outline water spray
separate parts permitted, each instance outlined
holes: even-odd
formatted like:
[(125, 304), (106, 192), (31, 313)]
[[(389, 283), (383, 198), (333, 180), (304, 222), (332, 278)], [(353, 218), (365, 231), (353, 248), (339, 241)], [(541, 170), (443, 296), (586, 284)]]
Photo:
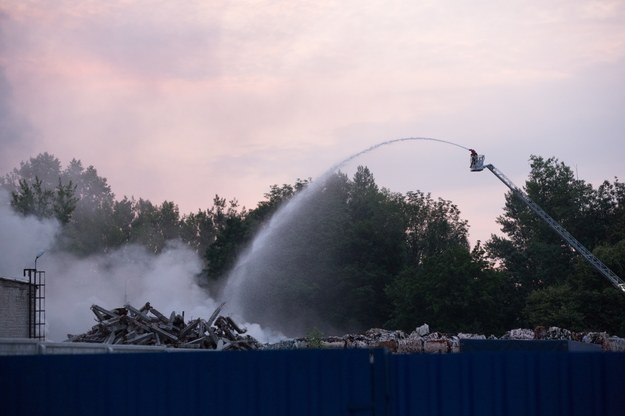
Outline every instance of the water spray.
[(404, 138), (394, 139), (379, 143), (350, 156), (332, 167), (329, 171), (334, 172), (342, 166), (354, 159), (358, 158), (362, 155), (381, 147), (395, 143), (407, 141), (431, 141), (443, 143), (455, 146), (461, 148), (465, 150), (470, 151), (470, 149), (461, 145), (445, 140), (433, 138), (423, 137), (410, 137)]
[[(233, 312), (242, 315), (243, 320), (253, 320), (264, 326), (284, 331), (289, 330), (288, 325), (303, 327), (319, 326), (314, 317), (313, 311), (303, 305), (293, 305), (292, 299), (284, 297), (284, 282), (280, 279), (290, 279), (301, 274), (305, 285), (309, 276), (317, 275), (317, 267), (322, 267), (317, 260), (311, 258), (312, 245), (320, 243), (315, 239), (319, 232), (319, 228), (315, 221), (319, 221), (319, 210), (314, 208), (320, 201), (318, 194), (325, 186), (333, 173), (349, 162), (380, 147), (400, 142), (415, 141), (432, 141), (450, 145), (469, 151), (467, 147), (445, 140), (423, 137), (409, 137), (385, 141), (369, 147), (348, 157), (336, 164), (281, 206), (254, 237), (247, 248), (238, 259), (228, 275), (222, 298)], [(331, 214), (325, 218), (334, 218)]]

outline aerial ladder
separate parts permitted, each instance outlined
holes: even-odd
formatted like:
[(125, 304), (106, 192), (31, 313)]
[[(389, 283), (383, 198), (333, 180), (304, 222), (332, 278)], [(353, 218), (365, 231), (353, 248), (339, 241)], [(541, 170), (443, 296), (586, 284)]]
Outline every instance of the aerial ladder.
[(491, 164), (484, 164), (485, 159), (485, 155), (479, 155), (472, 149), (470, 149), (471, 155), (470, 171), (477, 172), (484, 170), (485, 168), (489, 170), (512, 191), (513, 194), (522, 201), (540, 218), (565, 240), (573, 250), (579, 254), (599, 272), (616, 288), (625, 295), (625, 282), (585, 247), (565, 229), (549, 215), (526, 194), (499, 170)]

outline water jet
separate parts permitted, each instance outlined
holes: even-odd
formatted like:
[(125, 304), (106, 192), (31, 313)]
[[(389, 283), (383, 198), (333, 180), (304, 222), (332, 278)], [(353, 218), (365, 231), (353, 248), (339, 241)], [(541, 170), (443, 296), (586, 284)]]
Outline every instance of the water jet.
[[(381, 147), (407, 141), (432, 141), (457, 147), (469, 151), (467, 147), (445, 140), (423, 137), (408, 137), (381, 142), (351, 155), (336, 164), (281, 206), (258, 232), (229, 273), (221, 300), (226, 302), (226, 306), (232, 313), (240, 315), (243, 320), (255, 322), (290, 335), (302, 335), (302, 331), (315, 327), (325, 332), (346, 329), (326, 327), (327, 322), (320, 321), (315, 311), (320, 307), (319, 302), (341, 302), (340, 289), (332, 280), (332, 276), (325, 276), (340, 253), (328, 247), (332, 241), (332, 233), (336, 233), (343, 218), (340, 208), (341, 201), (334, 200), (331, 191), (342, 187), (340, 169), (350, 162)], [(297, 293), (303, 293), (312, 288), (322, 288), (327, 296), (322, 299), (297, 298)]]

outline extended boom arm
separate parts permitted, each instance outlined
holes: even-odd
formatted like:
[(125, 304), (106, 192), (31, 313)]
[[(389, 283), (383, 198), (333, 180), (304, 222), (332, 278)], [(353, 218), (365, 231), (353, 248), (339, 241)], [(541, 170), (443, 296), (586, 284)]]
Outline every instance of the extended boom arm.
[(509, 180), (504, 174), (491, 164), (483, 165), (484, 158), (482, 154), (479, 160), (471, 164), (471, 171), (481, 171), (486, 167), (512, 191), (514, 195), (520, 199), (537, 215), (543, 220), (569, 244), (575, 251), (581, 255), (605, 277), (609, 280), (611, 284), (625, 294), (625, 282), (621, 279), (610, 269), (587, 249), (565, 229), (545, 212), (544, 210), (533, 201), (520, 189)]

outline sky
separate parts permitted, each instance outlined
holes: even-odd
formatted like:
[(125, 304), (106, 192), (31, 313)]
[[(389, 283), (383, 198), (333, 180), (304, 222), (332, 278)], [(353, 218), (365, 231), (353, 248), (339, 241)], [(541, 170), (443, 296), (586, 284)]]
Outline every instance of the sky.
[[(176, 2), (137, 0), (86, 1), (44, 0), (0, 0), (0, 175), (6, 174), (22, 162), (45, 151), (55, 155), (65, 167), (73, 157), (95, 167), (108, 181), (117, 197), (143, 197), (155, 203), (174, 200), (183, 214), (211, 207), (215, 193), (253, 209), (272, 184), (294, 183), (297, 178), (315, 178), (340, 161), (377, 143), (407, 137), (431, 137), (474, 148), (520, 186), (528, 176), (530, 155), (557, 158), (576, 170), (578, 177), (598, 186), (605, 179), (625, 178), (625, 0), (476, 1), (318, 1), (312, 2), (191, 0)], [(471, 241), (486, 240), (500, 229), (495, 218), (501, 214), (507, 188), (488, 172), (469, 173), (467, 151), (437, 142), (411, 141), (387, 145), (351, 161), (343, 170), (351, 174), (359, 164), (369, 166), (379, 185), (400, 193), (418, 189), (456, 203), (470, 226)]]

